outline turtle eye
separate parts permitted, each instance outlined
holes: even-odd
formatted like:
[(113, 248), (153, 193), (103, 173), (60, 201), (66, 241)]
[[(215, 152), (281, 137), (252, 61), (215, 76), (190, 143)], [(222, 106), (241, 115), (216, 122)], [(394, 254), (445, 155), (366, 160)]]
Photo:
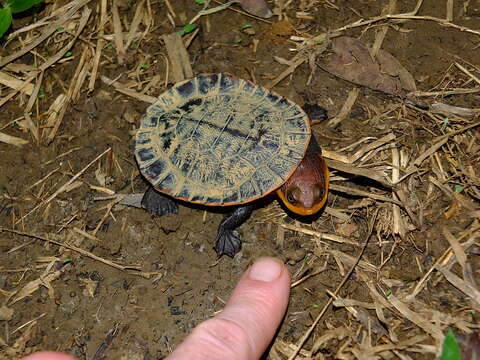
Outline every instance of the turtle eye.
[(287, 200), (288, 202), (293, 204), (294, 202), (295, 204), (296, 200), (292, 192), (288, 192), (287, 195)]

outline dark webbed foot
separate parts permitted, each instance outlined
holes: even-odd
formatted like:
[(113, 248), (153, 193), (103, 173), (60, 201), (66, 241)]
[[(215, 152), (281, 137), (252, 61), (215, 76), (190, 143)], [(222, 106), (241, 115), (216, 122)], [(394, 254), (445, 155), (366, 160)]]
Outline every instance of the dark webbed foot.
[(219, 226), (216, 239), (215, 250), (219, 256), (226, 255), (233, 258), (236, 253), (240, 251), (241, 247), (241, 240), (238, 233), (235, 229), (245, 222), (249, 217), (254, 209), (252, 205), (239, 206), (232, 212), (226, 215)]
[(151, 215), (156, 216), (160, 216), (170, 214), (174, 214), (178, 213), (178, 205), (173, 199), (154, 190), (151, 186), (145, 193), (141, 201), (142, 207), (148, 211)]
[(241, 247), (241, 240), (237, 231), (233, 230), (219, 230), (216, 239), (215, 250), (220, 258), (224, 254), (232, 258), (233, 258), (236, 253), (240, 251)]

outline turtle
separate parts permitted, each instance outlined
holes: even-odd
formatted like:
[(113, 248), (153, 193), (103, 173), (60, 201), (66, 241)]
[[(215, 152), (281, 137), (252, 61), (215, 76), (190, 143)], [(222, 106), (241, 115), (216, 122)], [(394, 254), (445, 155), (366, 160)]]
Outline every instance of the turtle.
[(326, 203), (329, 180), (329, 172), (320, 148), (311, 131), (309, 116), (301, 107), (285, 97), (252, 82), (226, 73), (213, 73), (199, 75), (175, 84), (157, 98), (156, 102), (149, 106), (142, 118), (135, 137), (134, 152), (141, 174), (150, 184), (141, 201), (141, 205), (154, 217), (178, 212), (178, 202), (224, 207), (229, 207), (218, 227), (214, 248), (219, 256), (226, 255), (232, 257), (241, 250), (241, 239), (236, 229), (249, 218), (254, 208), (254, 201), (275, 192), (289, 210), (302, 216), (307, 216), (317, 213)]

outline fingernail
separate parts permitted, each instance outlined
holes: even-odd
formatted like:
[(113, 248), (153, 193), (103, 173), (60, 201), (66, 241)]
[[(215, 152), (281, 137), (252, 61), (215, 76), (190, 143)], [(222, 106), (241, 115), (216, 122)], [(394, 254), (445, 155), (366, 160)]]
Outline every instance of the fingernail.
[(253, 280), (268, 282), (274, 281), (274, 280), (278, 279), (283, 269), (283, 264), (279, 260), (271, 258), (263, 258), (256, 261), (252, 266), (250, 270), (249, 277)]

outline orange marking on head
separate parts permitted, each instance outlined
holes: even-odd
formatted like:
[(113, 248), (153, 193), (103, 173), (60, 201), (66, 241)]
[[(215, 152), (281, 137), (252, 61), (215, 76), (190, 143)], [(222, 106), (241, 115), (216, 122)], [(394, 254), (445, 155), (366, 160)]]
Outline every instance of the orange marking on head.
[(329, 178), (329, 172), (325, 161), (320, 154), (315, 153), (311, 153), (306, 155), (294, 173), (285, 183), (282, 187), (277, 190), (277, 194), (289, 210), (300, 215), (312, 215), (319, 211), (325, 204), (328, 196)]

